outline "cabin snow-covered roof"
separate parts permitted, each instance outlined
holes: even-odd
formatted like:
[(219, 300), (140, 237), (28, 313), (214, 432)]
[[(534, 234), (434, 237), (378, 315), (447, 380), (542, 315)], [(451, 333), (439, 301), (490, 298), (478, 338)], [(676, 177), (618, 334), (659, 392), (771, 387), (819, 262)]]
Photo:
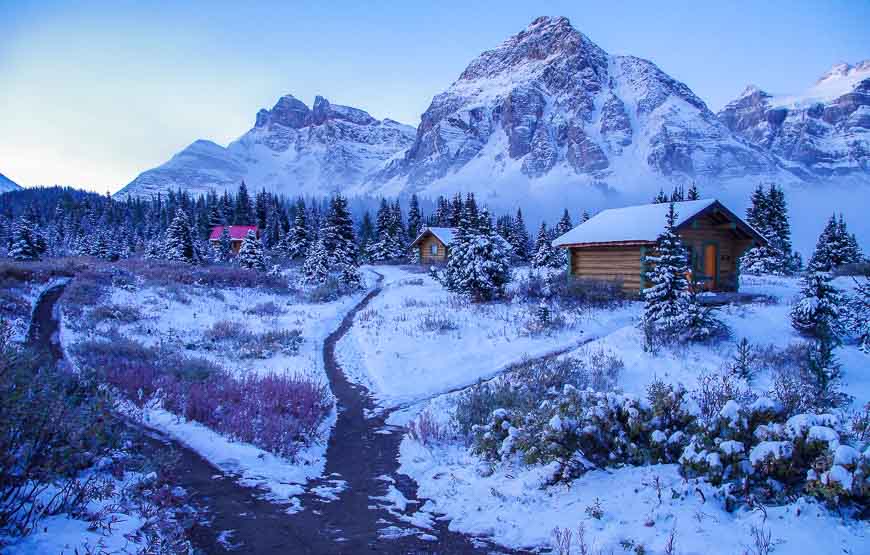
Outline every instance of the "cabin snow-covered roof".
[(412, 246), (416, 245), (427, 233), (430, 233), (445, 245), (448, 246), (453, 242), (455, 236), (456, 230), (455, 228), (441, 227), (427, 227), (422, 229), (411, 245)]
[[(552, 243), (555, 247), (563, 246), (602, 243), (654, 242), (664, 229), (669, 203), (657, 203), (609, 209), (603, 211), (557, 238)], [(706, 199), (674, 203), (676, 215), (675, 227), (679, 227), (714, 205), (724, 211), (751, 235), (763, 241), (763, 236), (728, 210), (715, 199)]]

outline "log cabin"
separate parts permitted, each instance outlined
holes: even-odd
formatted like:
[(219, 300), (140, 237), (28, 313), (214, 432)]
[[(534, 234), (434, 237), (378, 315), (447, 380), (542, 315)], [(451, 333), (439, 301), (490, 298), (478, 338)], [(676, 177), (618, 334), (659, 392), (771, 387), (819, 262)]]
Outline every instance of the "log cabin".
[[(625, 293), (635, 295), (648, 285), (643, 277), (646, 271), (645, 256), (654, 254), (655, 240), (664, 229), (669, 204), (661, 203), (605, 210), (554, 240), (553, 246), (568, 249), (569, 274), (578, 278), (620, 282)], [(675, 202), (677, 215), (676, 230), (687, 250), (691, 271), (690, 279), (706, 291), (737, 291), (739, 284), (738, 260), (744, 252), (753, 247), (767, 244), (767, 240), (756, 230), (715, 199)]]
[(428, 265), (436, 265), (446, 263), (450, 244), (453, 240), (455, 235), (455, 229), (443, 227), (426, 227), (419, 234), (415, 240), (411, 243), (411, 249), (417, 249), (419, 252), (419, 260), (421, 264)]
[[(253, 231), (258, 239), (261, 236), (257, 226), (241, 225), (231, 225), (227, 226), (233, 253), (238, 254), (244, 239), (249, 231)], [(219, 248), (222, 233), (225, 226), (214, 226), (211, 231), (209, 238), (210, 243), (213, 248)]]

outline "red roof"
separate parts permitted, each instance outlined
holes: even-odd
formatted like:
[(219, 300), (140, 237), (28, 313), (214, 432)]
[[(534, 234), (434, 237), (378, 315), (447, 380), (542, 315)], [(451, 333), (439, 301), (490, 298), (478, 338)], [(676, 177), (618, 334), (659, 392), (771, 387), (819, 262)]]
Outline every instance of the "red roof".
[[(243, 240), (249, 231), (254, 231), (255, 235), (258, 235), (258, 230), (257, 226), (233, 225), (227, 226), (231, 241), (232, 240)], [(210, 240), (220, 240), (224, 226), (214, 226), (210, 235)]]

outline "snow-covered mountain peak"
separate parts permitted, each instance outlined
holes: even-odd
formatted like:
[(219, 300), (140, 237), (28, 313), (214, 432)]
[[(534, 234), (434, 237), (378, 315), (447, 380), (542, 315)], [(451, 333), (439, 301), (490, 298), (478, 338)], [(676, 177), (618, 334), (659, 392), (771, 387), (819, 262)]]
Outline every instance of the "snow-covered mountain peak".
[(378, 121), (362, 109), (333, 104), (321, 96), (316, 96), (312, 109), (292, 94), (281, 96), (271, 109), (261, 109), (257, 114), (254, 127), (225, 148), (211, 141), (198, 139), (161, 166), (144, 172), (118, 193), (122, 195), (130, 194), (149, 195), (161, 190), (182, 188), (194, 192), (237, 187), (242, 178), (254, 189), (262, 188), (294, 194), (323, 194), (357, 184), (412, 143), (414, 129), (391, 120)]
[(21, 186), (5, 176), (0, 172), (0, 193), (5, 192), (20, 190)]
[(749, 89), (721, 110), (717, 117), (735, 133), (789, 162), (792, 170), (798, 173), (828, 175), (870, 171), (870, 59), (854, 65), (843, 63), (836, 64), (811, 86), (800, 94), (771, 95), (758, 89), (754, 92)]
[(548, 17), (544, 16), (536, 19), (525, 29), (507, 39), (496, 48), (484, 52), (471, 62), (460, 76), (458, 81), (477, 81), (483, 79), (490, 79), (509, 72), (515, 82), (527, 80), (544, 70), (551, 63), (563, 62), (571, 58), (587, 58), (602, 64), (606, 59), (606, 53), (590, 40), (574, 28), (566, 17)]

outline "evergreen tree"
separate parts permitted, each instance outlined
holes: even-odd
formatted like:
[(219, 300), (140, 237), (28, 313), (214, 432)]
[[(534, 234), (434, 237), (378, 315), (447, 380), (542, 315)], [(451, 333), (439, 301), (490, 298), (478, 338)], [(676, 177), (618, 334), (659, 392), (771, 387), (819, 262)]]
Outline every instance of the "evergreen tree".
[(294, 220), (287, 234), (285, 234), (280, 250), (290, 259), (301, 259), (305, 257), (309, 249), (311, 238), (306, 212), (306, 207), (304, 201), (300, 198), (296, 203)]
[(464, 212), (464, 207), (461, 194), (457, 193), (453, 198), (450, 204), (449, 211), (447, 214), (447, 220), (449, 227), (457, 227), (460, 225)]
[(370, 212), (366, 211), (360, 223), (358, 235), (359, 247), (359, 259), (363, 262), (371, 262), (370, 251), (376, 238), (374, 224), (372, 220)]
[(842, 215), (838, 217), (832, 215), (818, 239), (814, 252), (809, 263), (809, 270), (814, 271), (830, 272), (843, 265), (860, 262), (862, 256), (855, 237), (849, 233)]
[(339, 194), (331, 199), (329, 212), (320, 234), (323, 247), (327, 254), (331, 267), (340, 274), (340, 278), (345, 285), (358, 286), (361, 281), (358, 269), (357, 249), (352, 220), (347, 205), (347, 200)]
[(252, 211), (251, 202), (247, 187), (244, 181), (242, 181), (237, 193), (233, 220), (234, 225), (255, 225), (254, 218)]
[(265, 256), (264, 258), (262, 243), (253, 230), (249, 230), (246, 235), (243, 241), (239, 252), (238, 261), (240, 267), (260, 271), (265, 271), (266, 267)]
[(682, 185), (679, 185), (674, 187), (670, 198), (670, 202), (683, 202), (685, 199), (685, 194), (684, 189)]
[(809, 270), (803, 279), (803, 284), (799, 300), (793, 307), (791, 311), (791, 319), (793, 327), (801, 334), (820, 340), (826, 340), (839, 344), (844, 334), (844, 328), (846, 316), (844, 309), (844, 299), (838, 290), (832, 285), (830, 274), (826, 272)]
[(412, 194), (409, 204), (408, 221), (408, 230), (407, 235), (409, 241), (413, 241), (419, 234), (422, 230), (422, 216), (420, 211), (418, 199), (416, 194)]
[(581, 222), (585, 222), (589, 220), (591, 217), (587, 210), (586, 212), (585, 210), (584, 210), (581, 217)]
[(663, 188), (658, 193), (652, 200), (652, 204), (661, 204), (670, 202), (668, 195), (664, 193)]
[(233, 254), (231, 237), (229, 231), (229, 226), (223, 226), (219, 240), (218, 247), (218, 259), (225, 262), (231, 260)]
[[(560, 237), (572, 229), (574, 226), (569, 213), (566, 207), (563, 213), (562, 217), (556, 226), (553, 239)], [(559, 267), (567, 269), (570, 255), (569, 249), (561, 249), (557, 249), (557, 253)]]
[(303, 272), (307, 282), (317, 284), (325, 282), (330, 272), (330, 263), (328, 254), (324, 244), (322, 235), (314, 243), (307, 253), (303, 266)]
[(786, 203), (783, 191), (773, 183), (766, 192), (761, 184), (754, 191), (751, 198), (751, 205), (747, 210), (747, 222), (768, 240), (768, 244), (755, 247), (742, 256), (739, 262), (741, 272), (749, 274), (770, 274), (787, 275), (797, 271), (796, 264), (797, 260), (792, 251), (790, 228)]
[(513, 223), (511, 234), (505, 238), (511, 245), (515, 258), (521, 261), (528, 261), (530, 257), (530, 240), (527, 228), (523, 218), (522, 212), (518, 207)]
[(564, 267), (562, 254), (556, 248), (552, 246), (552, 238), (547, 229), (546, 224), (542, 222), (536, 239), (532, 261), (532, 267), (536, 269), (545, 268), (555, 268)]
[(188, 216), (183, 209), (178, 208), (172, 222), (166, 232), (163, 254), (167, 260), (178, 261), (193, 264), (198, 264), (202, 261), (191, 230), (191, 224)]
[(870, 278), (864, 277), (860, 282), (856, 280), (856, 287), (853, 295), (849, 303), (849, 308), (847, 326), (856, 338), (860, 349), (864, 352), (870, 354)]
[(13, 227), (11, 239), (11, 245), (9, 249), (9, 256), (16, 260), (38, 260), (44, 250), (40, 241), (39, 236), (34, 223), (28, 215), (22, 215)]
[(653, 268), (646, 274), (651, 286), (643, 289), (642, 294), (645, 304), (642, 324), (649, 340), (652, 334), (659, 334), (666, 339), (673, 339), (683, 333), (689, 325), (688, 307), (692, 302), (687, 276), (690, 270), (686, 255), (686, 250), (675, 229), (676, 215), (674, 203), (671, 203), (667, 214), (665, 229), (656, 239), (655, 256), (645, 256), (645, 263)]
[(487, 301), (503, 295), (504, 289), (510, 278), (510, 270), (508, 265), (509, 245), (494, 230), (489, 213), (485, 210), (478, 216), (476, 224), (472, 221), (473, 213), (467, 206), (451, 246), (451, 253), (444, 271), (441, 276), (441, 281), (449, 290), (467, 295), (476, 302)]
[(688, 201), (700, 200), (700, 194), (695, 182), (693, 181), (687, 193), (686, 198)]

